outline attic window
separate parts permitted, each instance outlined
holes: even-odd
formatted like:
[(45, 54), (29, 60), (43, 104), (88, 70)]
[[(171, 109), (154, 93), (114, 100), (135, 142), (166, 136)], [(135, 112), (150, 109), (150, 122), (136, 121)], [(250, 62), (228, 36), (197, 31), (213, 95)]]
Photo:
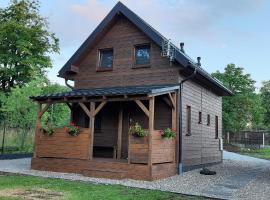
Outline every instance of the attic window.
[(150, 44), (144, 44), (142, 45), (136, 45), (135, 48), (135, 66), (143, 66), (150, 65)]
[(99, 68), (104, 69), (110, 69), (108, 70), (112, 69), (113, 65), (113, 49), (104, 49), (99, 51)]

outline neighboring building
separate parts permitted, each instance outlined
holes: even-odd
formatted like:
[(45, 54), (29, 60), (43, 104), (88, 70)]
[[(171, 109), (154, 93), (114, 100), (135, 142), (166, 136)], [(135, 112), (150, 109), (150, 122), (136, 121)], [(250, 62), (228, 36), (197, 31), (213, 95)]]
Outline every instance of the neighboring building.
[[(222, 151), (220, 147), (220, 140), (222, 133), (222, 96), (228, 96), (232, 93), (201, 68), (199, 63), (195, 63), (181, 50), (172, 44), (164, 37), (125, 6), (119, 2), (104, 19), (59, 72), (59, 76), (68, 80), (73, 80), (75, 84), (74, 89), (70, 92), (32, 97), (40, 106), (37, 125), (35, 154), (32, 160), (32, 169), (66, 172), (75, 172), (90, 176), (114, 178), (128, 178), (150, 180), (168, 177), (180, 172), (222, 161)], [(40, 133), (42, 115), (52, 103), (67, 103), (71, 109), (73, 121), (81, 127), (81, 133), (75, 137), (68, 136), (62, 129), (56, 129), (53, 136), (47, 136)], [(145, 138), (138, 138), (128, 135), (129, 126), (137, 122), (150, 133)], [(162, 138), (161, 133), (166, 128), (176, 129), (177, 134), (176, 138)], [(41, 104), (47, 104), (43, 109)]]

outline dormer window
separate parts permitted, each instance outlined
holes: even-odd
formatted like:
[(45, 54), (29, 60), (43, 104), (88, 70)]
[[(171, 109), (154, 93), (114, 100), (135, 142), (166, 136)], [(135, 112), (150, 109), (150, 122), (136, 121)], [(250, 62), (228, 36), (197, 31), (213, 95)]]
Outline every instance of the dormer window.
[(134, 57), (135, 61), (135, 67), (140, 66), (138, 67), (143, 66), (149, 66), (150, 64), (150, 44), (144, 44), (142, 45), (136, 45), (135, 48), (135, 59)]
[(103, 50), (99, 50), (99, 63), (98, 68), (101, 70), (112, 70), (113, 66), (113, 49), (101, 49)]

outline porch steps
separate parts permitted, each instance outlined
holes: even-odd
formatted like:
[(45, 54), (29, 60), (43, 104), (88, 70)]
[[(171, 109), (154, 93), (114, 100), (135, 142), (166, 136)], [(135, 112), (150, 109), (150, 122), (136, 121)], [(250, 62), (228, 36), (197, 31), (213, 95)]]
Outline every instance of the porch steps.
[(128, 172), (130, 168), (130, 165), (126, 162), (121, 162), (121, 159), (120, 161), (105, 159), (93, 159), (86, 167), (83, 171), (83, 175), (93, 177), (105, 178), (118, 179), (122, 179), (126, 177)]
[(106, 160), (97, 160), (95, 159), (89, 163), (89, 168), (87, 166), (87, 169), (96, 169), (99, 170), (99, 169), (106, 170), (111, 171), (109, 170), (116, 171), (125, 171), (129, 169), (130, 165), (126, 162), (122, 162)]
[(126, 175), (127, 171), (119, 170), (100, 169), (88, 169), (83, 171), (83, 175), (91, 177), (105, 178), (114, 179), (122, 179), (126, 177)]

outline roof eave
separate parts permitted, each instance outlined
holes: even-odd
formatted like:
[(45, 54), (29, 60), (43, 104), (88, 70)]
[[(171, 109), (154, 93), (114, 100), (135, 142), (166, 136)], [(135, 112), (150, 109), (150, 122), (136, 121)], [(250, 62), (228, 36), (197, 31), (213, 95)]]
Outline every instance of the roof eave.
[[(126, 17), (136, 26), (143, 32), (154, 42), (160, 47), (162, 47), (162, 43), (167, 39), (163, 36), (142, 19), (120, 2), (118, 2), (108, 14), (97, 27), (92, 33), (84, 42), (67, 62), (58, 73), (59, 73), (59, 77), (65, 78), (71, 70), (71, 66), (74, 62), (80, 58), (83, 53), (91, 44), (97, 37), (110, 23), (115, 17), (121, 13)], [(187, 55), (183, 53), (178, 49), (175, 53), (175, 60), (185, 68), (190, 66), (194, 67), (196, 64)], [(233, 93), (216, 80), (209, 74), (202, 70), (197, 71), (210, 82), (220, 89), (223, 90), (224, 96), (228, 96), (233, 95)]]

